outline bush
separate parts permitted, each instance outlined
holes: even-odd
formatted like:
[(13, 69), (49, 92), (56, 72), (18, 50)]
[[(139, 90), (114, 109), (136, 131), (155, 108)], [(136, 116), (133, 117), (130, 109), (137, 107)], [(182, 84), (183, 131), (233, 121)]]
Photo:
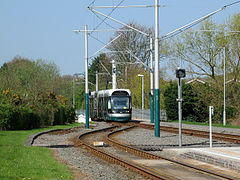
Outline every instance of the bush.
[(19, 95), (18, 95), (12, 90), (8, 89), (8, 90), (0, 92), (0, 129), (5, 130), (12, 129), (10, 130), (15, 130), (30, 129), (49, 126), (62, 124), (71, 123), (75, 120), (75, 114), (74, 109), (70, 106), (66, 105), (66, 100), (63, 96), (59, 96), (62, 98), (58, 98), (51, 92), (51, 98), (46, 98), (45, 95), (41, 95), (38, 101), (33, 105), (29, 105), (29, 102), (22, 100)]
[(178, 110), (177, 103), (176, 101), (178, 92), (177, 88), (177, 84), (171, 81), (169, 85), (169, 86), (165, 87), (167, 88), (165, 89), (163, 95), (164, 93), (164, 102), (166, 110), (167, 116), (167, 120), (169, 121), (173, 120), (177, 120), (178, 118), (178, 113), (177, 115)]
[(15, 57), (12, 61), (5, 63), (0, 69), (0, 129), (29, 129), (50, 126), (54, 124), (63, 124), (71, 122), (74, 120), (74, 110), (70, 108), (66, 97), (71, 97), (72, 80), (70, 75), (68, 79), (61, 77), (58, 69), (54, 63), (46, 63), (41, 60), (33, 61), (19, 57)]
[(13, 113), (12, 111), (12, 107), (8, 104), (0, 104), (0, 129), (9, 129), (10, 127), (10, 118), (11, 118)]
[(73, 123), (75, 120), (76, 115), (75, 112), (74, 108), (70, 106), (64, 107), (62, 106), (55, 112), (54, 117), (54, 121), (53, 125), (61, 125), (69, 123)]
[(35, 128), (39, 128), (39, 119), (37, 115), (33, 113), (31, 109), (27, 107), (23, 107), (19, 106), (20, 107), (15, 107), (12, 116), (10, 118), (10, 129), (15, 130), (31, 129)]
[[(192, 86), (188, 84), (185, 84), (183, 80), (182, 82), (182, 96), (183, 100), (182, 105), (182, 119), (187, 121), (196, 122), (204, 122), (207, 120), (206, 119), (202, 117), (207, 117), (207, 109), (205, 112), (206, 106), (205, 104), (201, 102), (199, 97), (194, 91)], [(176, 100), (178, 97), (178, 87), (177, 82), (173, 82), (171, 81), (169, 85), (170, 86), (167, 86), (164, 92), (164, 101), (167, 114), (167, 118), (169, 121), (178, 119), (178, 104)]]
[(236, 118), (238, 111), (238, 109), (234, 106), (230, 106), (232, 105), (226, 107), (226, 109), (227, 118), (230, 118), (228, 119), (232, 118)]

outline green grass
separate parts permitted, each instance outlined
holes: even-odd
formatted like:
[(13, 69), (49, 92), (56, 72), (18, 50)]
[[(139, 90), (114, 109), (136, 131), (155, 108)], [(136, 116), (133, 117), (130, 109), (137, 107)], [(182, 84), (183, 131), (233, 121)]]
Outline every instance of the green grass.
[(39, 132), (51, 129), (60, 129), (69, 128), (75, 126), (81, 126), (77, 123), (61, 126), (56, 126), (48, 128), (38, 129), (33, 130), (11, 131), (0, 131), (0, 179), (7, 180), (13, 180), (17, 179), (26, 180), (30, 179), (45, 180), (72, 179), (72, 175), (69, 169), (64, 165), (56, 161), (51, 155), (51, 150), (47, 148), (43, 147), (28, 147), (24, 146), (24, 144), (29, 135)]

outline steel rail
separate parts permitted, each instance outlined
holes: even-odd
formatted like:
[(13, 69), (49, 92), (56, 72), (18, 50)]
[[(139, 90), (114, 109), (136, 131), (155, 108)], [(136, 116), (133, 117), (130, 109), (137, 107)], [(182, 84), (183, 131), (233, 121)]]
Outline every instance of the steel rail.
[[(213, 139), (226, 141), (231, 142), (238, 144), (240, 143), (240, 135), (227, 134), (223, 133), (213, 132), (212, 135), (213, 135)], [(209, 138), (209, 132), (207, 131), (196, 130), (190, 129), (182, 129), (182, 134), (184, 134), (194, 136), (206, 138)], [(160, 129), (160, 130), (173, 133), (178, 133), (178, 128), (174, 127), (165, 126), (161, 126)], [(149, 129), (154, 129), (154, 125), (148, 124), (141, 124), (138, 126), (142, 127), (151, 128)]]
[(227, 175), (212, 171), (202, 168), (186, 163), (178, 161), (161, 156), (152, 154), (141, 150), (136, 148), (134, 148), (128, 145), (122, 144), (110, 138), (113, 136), (122, 131), (131, 129), (131, 128), (135, 127), (134, 125), (133, 127), (129, 127), (124, 129), (117, 130), (108, 134), (107, 137), (107, 141), (114, 146), (118, 146), (118, 147), (123, 149), (128, 152), (130, 152), (134, 154), (138, 155), (145, 158), (154, 159), (160, 159), (172, 162), (182, 166), (194, 169), (205, 173), (213, 175), (219, 177), (231, 180), (237, 179), (233, 177), (231, 177)]
[(168, 176), (164, 175), (164, 176), (155, 171), (151, 169), (149, 169), (140, 165), (139, 165), (123, 160), (116, 156), (103, 151), (81, 140), (83, 137), (92, 133), (96, 133), (102, 131), (104, 131), (116, 128), (116, 126), (112, 126), (112, 127), (101, 129), (93, 131), (87, 132), (83, 134), (78, 137), (80, 141), (81, 145), (85, 146), (90, 152), (108, 161), (113, 163), (118, 164), (126, 168), (128, 168), (148, 178), (155, 180), (164, 179), (162, 180), (173, 179), (173, 177)]

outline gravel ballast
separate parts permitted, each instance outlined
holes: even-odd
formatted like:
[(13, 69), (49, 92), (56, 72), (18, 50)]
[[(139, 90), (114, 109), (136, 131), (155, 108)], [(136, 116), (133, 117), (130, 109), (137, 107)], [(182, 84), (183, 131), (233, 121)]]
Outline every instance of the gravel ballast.
[[(90, 179), (145, 179), (145, 178), (118, 165), (112, 164), (105, 161), (91, 154), (85, 149), (78, 147), (74, 147), (73, 143), (70, 139), (79, 135), (86, 132), (111, 126), (104, 122), (97, 122), (93, 128), (92, 125), (90, 129), (85, 129), (85, 127), (79, 128), (75, 128), (72, 132), (64, 134), (42, 134), (36, 138), (33, 142), (32, 146), (42, 146), (51, 148), (57, 155), (57, 159), (66, 164), (72, 169), (78, 172), (74, 179), (77, 179), (80, 177), (85, 180)], [(161, 131), (160, 134), (160, 138), (154, 136), (154, 130), (137, 128), (115, 136), (119, 140), (155, 154), (163, 155), (167, 157), (172, 158), (178, 156), (176, 149), (179, 149), (178, 144), (178, 134), (174, 134)], [(182, 148), (190, 148), (209, 147), (209, 139), (182, 135)], [(213, 147), (230, 147), (237, 145), (229, 142), (217, 141), (213, 141)], [(225, 128), (214, 128), (214, 131), (229, 133), (234, 133), (236, 130)], [(183, 128), (188, 128), (201, 130), (205, 130), (208, 128), (204, 126), (199, 126), (187, 125), (187, 127), (183, 125)], [(176, 123), (164, 123), (164, 125), (178, 126)], [(162, 123), (159, 125), (163, 125)], [(28, 140), (29, 142), (32, 140)]]
[(74, 147), (70, 139), (88, 131), (110, 127), (105, 123), (96, 123), (96, 127), (94, 127), (88, 130), (84, 128), (77, 128), (74, 132), (66, 134), (62, 134), (58, 135), (57, 133), (53, 135), (49, 134), (43, 134), (35, 139), (32, 145), (35, 146), (39, 146), (48, 147), (52, 149), (54, 153), (58, 160), (68, 165), (72, 171), (72, 169), (79, 172), (74, 174), (73, 173), (74, 179), (89, 180), (110, 180), (114, 179), (119, 180), (140, 179), (144, 180), (145, 178), (118, 165), (113, 164), (105, 161), (91, 154), (85, 149), (78, 147)]
[[(134, 144), (136, 147), (154, 154), (166, 157), (172, 159), (182, 159), (180, 158), (189, 159), (193, 159), (212, 164), (222, 167), (232, 169), (240, 172), (240, 162), (232, 160), (228, 158), (217, 156), (209, 156), (205, 154), (196, 152), (198, 148), (209, 148), (209, 139), (186, 135), (182, 134), (182, 147), (179, 147), (179, 135), (162, 131), (160, 133), (160, 137), (154, 137), (154, 130), (151, 130), (139, 128), (138, 129), (134, 129), (118, 135), (117, 134), (116, 138), (128, 144)], [(239, 147), (240, 145), (225, 141), (213, 140), (213, 148)], [(238, 134), (240, 129), (221, 128), (215, 127), (213, 132), (219, 132), (223, 131), (227, 134)], [(187, 129), (194, 129), (198, 130), (207, 131), (207, 129), (205, 126), (187, 125), (182, 125)], [(164, 123), (164, 126), (168, 126), (177, 127), (176, 123), (172, 124), (173, 123)], [(160, 124), (163, 125), (163, 123)]]
[[(139, 128), (131, 130), (124, 133), (120, 134), (116, 137), (120, 140), (127, 142), (129, 144), (133, 144), (137, 146), (145, 145), (146, 146), (154, 146), (152, 145), (158, 146), (164, 148), (178, 148), (179, 146), (178, 142), (179, 140), (179, 135), (162, 131), (160, 133), (160, 137), (155, 137), (154, 132), (154, 130), (145, 129)], [(189, 136), (182, 134), (182, 146), (185, 147), (209, 147), (209, 139), (196, 137), (194, 136)], [(222, 146), (227, 147), (231, 146), (235, 146), (237, 145), (229, 142), (221, 141), (215, 141), (215, 139), (213, 143), (215, 147), (216, 146)]]

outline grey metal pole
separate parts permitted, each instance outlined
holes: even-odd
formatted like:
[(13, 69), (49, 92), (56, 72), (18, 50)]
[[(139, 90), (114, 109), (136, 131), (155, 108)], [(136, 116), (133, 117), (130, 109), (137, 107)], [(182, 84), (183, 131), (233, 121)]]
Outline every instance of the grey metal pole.
[(75, 108), (75, 75), (73, 75), (73, 108)]
[(155, 79), (155, 94), (154, 92), (155, 100), (155, 135), (156, 137), (160, 137), (160, 115), (159, 117), (160, 104), (159, 81), (159, 0), (155, 0), (155, 73), (154, 71)]
[(98, 90), (98, 72), (96, 70), (96, 93)]
[(225, 88), (226, 84), (225, 82), (226, 78), (226, 67), (225, 66), (226, 66), (225, 62), (226, 64), (225, 60), (226, 56), (226, 52), (225, 47), (223, 47), (224, 51), (224, 104), (223, 117), (223, 124), (225, 127), (226, 123), (226, 105), (225, 98), (226, 92)]
[(182, 127), (182, 107), (181, 109), (182, 100), (181, 85), (181, 78), (178, 78), (178, 111), (179, 127), (179, 147), (183, 146), (182, 145), (182, 135), (181, 131)]
[(137, 76), (142, 78), (142, 118), (143, 120), (143, 116), (144, 104), (144, 75), (142, 74), (137, 74), (139, 75)]
[(154, 89), (153, 84), (153, 51), (152, 40), (154, 39), (150, 38), (150, 92), (151, 90), (150, 95), (150, 104), (151, 108), (150, 106), (151, 119), (150, 117), (151, 121), (149, 122), (154, 123), (154, 112), (153, 97), (153, 87)]
[(209, 106), (209, 140), (210, 148), (212, 148), (212, 110), (213, 106)]
[(86, 124), (86, 128), (89, 128), (89, 113), (88, 106), (89, 108), (88, 97), (88, 29), (86, 24), (85, 27), (85, 110)]
[(116, 73), (116, 67), (115, 60), (112, 60), (112, 89), (116, 89), (117, 87)]
[(142, 77), (142, 112), (144, 109), (144, 74)]

